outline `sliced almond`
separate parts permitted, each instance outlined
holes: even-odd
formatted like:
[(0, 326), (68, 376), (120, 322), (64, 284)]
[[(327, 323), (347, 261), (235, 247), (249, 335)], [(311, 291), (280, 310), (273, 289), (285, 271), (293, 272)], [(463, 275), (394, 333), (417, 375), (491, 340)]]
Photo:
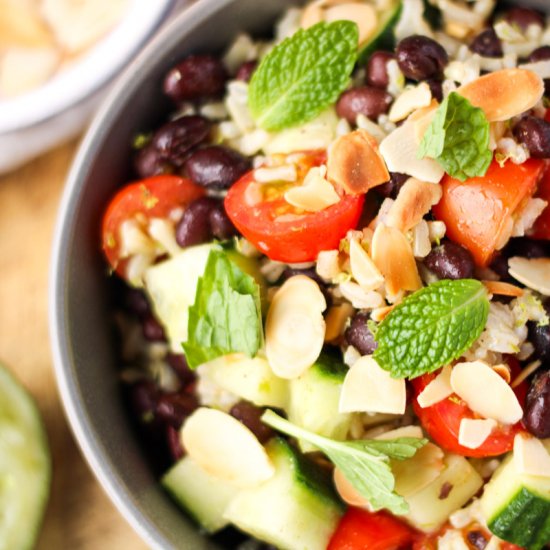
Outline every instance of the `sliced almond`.
[(405, 235), (398, 230), (381, 223), (375, 229), (372, 244), (372, 257), (375, 264), (383, 276), (386, 284), (386, 290), (392, 295), (396, 295), (400, 290), (409, 291), (418, 290), (422, 285), (418, 272), (414, 256), (410, 245)]
[(482, 109), (490, 122), (508, 120), (534, 107), (540, 100), (544, 92), (544, 83), (541, 77), (532, 71), (514, 68), (515, 69), (503, 69), (488, 74), (458, 88), (457, 92), (471, 102), (474, 106)]
[(432, 183), (438, 183), (444, 175), (444, 170), (438, 162), (427, 157), (420, 159), (416, 156), (420, 143), (417, 139), (414, 121), (406, 121), (405, 123), (394, 130), (380, 143), (380, 152), (388, 168), (392, 172), (398, 172), (407, 174), (417, 178), (420, 180)]
[(343, 333), (345, 329), (347, 321), (353, 314), (354, 310), (353, 306), (346, 302), (332, 307), (331, 307), (326, 316), (325, 317), (326, 330), (325, 335), (325, 341), (330, 342), (339, 338)]
[(327, 179), (350, 194), (362, 194), (374, 187), (388, 181), (390, 176), (383, 158), (380, 154), (378, 144), (375, 138), (369, 134), (366, 130), (358, 129), (337, 139), (332, 146), (329, 153), (327, 165)]
[(403, 414), (406, 406), (406, 387), (404, 379), (394, 379), (388, 372), (381, 368), (372, 356), (363, 356), (354, 363), (345, 376), (340, 396), (339, 407), (339, 412), (374, 412), (398, 414)]
[(350, 239), (350, 267), (352, 275), (364, 291), (369, 291), (377, 289), (384, 283), (384, 279), (382, 275), (367, 252), (356, 239)]
[(181, 431), (182, 444), (191, 458), (205, 471), (218, 478), (232, 483), (239, 487), (252, 487), (274, 476), (275, 470), (264, 448), (253, 433), (243, 424), (228, 414), (218, 410), (202, 407), (194, 412), (185, 422)]
[(346, 281), (341, 283), (338, 288), (344, 298), (346, 298), (356, 309), (369, 309), (381, 307), (384, 302), (382, 295), (376, 291), (366, 291), (359, 285), (351, 281)]
[(459, 436), (458, 440), (460, 445), (472, 449), (479, 448), (485, 441), (492, 431), (497, 425), (496, 421), (492, 419), (477, 419), (463, 418), (460, 423), (459, 430)]
[(550, 258), (536, 258), (530, 259), (522, 257), (513, 257), (508, 260), (509, 271), (510, 275), (528, 287), (546, 296), (550, 296)]
[(340, 198), (331, 183), (322, 176), (319, 167), (315, 167), (310, 169), (305, 178), (302, 185), (293, 187), (284, 193), (284, 198), (289, 204), (309, 212), (317, 212), (325, 209), (339, 202)]
[(414, 112), (409, 116), (409, 121), (414, 124), (414, 133), (415, 141), (419, 144), (424, 136), (425, 132), (432, 121), (439, 104), (438, 100), (432, 99), (429, 105)]
[(422, 429), (418, 426), (411, 425), (407, 426), (403, 426), (383, 433), (378, 436), (374, 439), (385, 440), (401, 438), (423, 438), (423, 434)]
[(417, 397), (417, 402), (421, 408), (427, 408), (449, 397), (453, 392), (450, 382), (451, 372), (452, 369), (450, 365), (446, 365), (441, 371), (424, 389)]
[(325, 333), (325, 323), (322, 313), (326, 307), (326, 301), (316, 282), (310, 278), (302, 275), (298, 275), (290, 278), (281, 286), (274, 296), (268, 311), (265, 328), (266, 348), (266, 356), (271, 368), (277, 376), (287, 379), (297, 378), (311, 366), (319, 356), (324, 343)]
[(395, 307), (395, 303), (393, 305), (381, 307), (372, 310), (371, 314), (371, 318), (376, 322), (380, 322), (384, 320)]
[(490, 294), (497, 295), (509, 296), (514, 297), (518, 297), (522, 296), (524, 292), (521, 288), (509, 283), (498, 281), (485, 280), (482, 281), (484, 285), (487, 289)]
[(436, 204), (441, 200), (442, 194), (442, 190), (439, 184), (430, 183), (413, 178), (409, 178), (401, 188), (386, 218), (386, 224), (397, 229), (402, 232), (405, 233), (421, 222), (424, 216), (430, 211), (432, 206)]
[(367, 499), (360, 494), (344, 475), (339, 468), (335, 467), (333, 473), (333, 479), (336, 490), (344, 502), (351, 506), (355, 506), (370, 509), (370, 505)]
[(432, 247), (431, 244), (428, 223), (423, 219), (416, 225), (415, 225), (412, 231), (413, 243), (412, 241), (413, 255), (418, 259), (425, 258), (430, 252)]
[(541, 441), (538, 439), (525, 433), (520, 433), (515, 436), (514, 443), (513, 458), (516, 471), (521, 474), (546, 477), (550, 477), (550, 455)]
[(511, 371), (509, 366), (505, 364), (498, 364), (500, 365), (495, 365), (491, 367), (506, 383), (510, 384), (511, 378)]
[(454, 392), (466, 402), (470, 409), (485, 418), (492, 419), (505, 424), (513, 424), (519, 421), (523, 415), (522, 407), (512, 389), (488, 364), (481, 361), (459, 363), (453, 367), (450, 379), (451, 386)]
[(392, 105), (388, 114), (389, 121), (396, 122), (403, 120), (416, 110), (427, 107), (431, 104), (432, 98), (431, 92), (428, 84), (423, 82), (415, 86), (407, 89), (401, 94), (397, 98)]

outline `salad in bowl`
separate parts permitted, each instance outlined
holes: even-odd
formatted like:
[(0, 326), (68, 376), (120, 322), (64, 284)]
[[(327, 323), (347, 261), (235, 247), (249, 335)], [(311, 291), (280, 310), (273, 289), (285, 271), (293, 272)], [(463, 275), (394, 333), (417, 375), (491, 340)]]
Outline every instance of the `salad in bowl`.
[(522, 7), (505, 8), (492, 0), (355, 0), (318, 0), (285, 12), (269, 41), (240, 34), (221, 57), (199, 52), (180, 59), (160, 84), (173, 109), (161, 126), (141, 129), (134, 141), (134, 179), (122, 183), (103, 213), (102, 250), (118, 285), (115, 318), (121, 334), (120, 377), (141, 437), (160, 469), (160, 483), (207, 534), (224, 533), (240, 548), (272, 547), (295, 550), (544, 548), (550, 541), (550, 119), (550, 26), (544, 14)]

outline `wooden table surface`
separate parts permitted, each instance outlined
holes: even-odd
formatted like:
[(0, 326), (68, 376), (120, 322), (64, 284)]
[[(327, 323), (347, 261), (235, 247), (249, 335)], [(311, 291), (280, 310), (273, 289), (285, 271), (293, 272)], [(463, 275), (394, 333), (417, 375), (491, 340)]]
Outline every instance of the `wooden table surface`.
[(146, 548), (108, 499), (92, 475), (75, 443), (65, 418), (55, 384), (48, 334), (47, 301), (48, 272), (53, 228), (65, 177), (77, 145), (73, 143), (59, 148), (16, 171), (0, 178), (0, 360), (13, 371), (34, 396), (44, 419), (49, 438), (53, 463), (53, 478), (50, 499), (37, 548), (46, 550), (111, 549), (138, 550)]

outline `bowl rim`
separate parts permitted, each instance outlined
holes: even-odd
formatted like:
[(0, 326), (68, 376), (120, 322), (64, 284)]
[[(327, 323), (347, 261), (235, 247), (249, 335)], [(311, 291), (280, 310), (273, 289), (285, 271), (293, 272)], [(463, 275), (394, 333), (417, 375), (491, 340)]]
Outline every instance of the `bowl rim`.
[(131, 493), (117, 473), (117, 469), (102, 446), (82, 398), (73, 366), (74, 361), (70, 339), (68, 335), (66, 282), (69, 269), (69, 261), (66, 253), (71, 243), (73, 230), (76, 224), (77, 205), (83, 192), (83, 185), (92, 164), (92, 159), (102, 144), (105, 134), (104, 128), (112, 117), (128, 100), (131, 93), (127, 84), (135, 72), (155, 58), (157, 50), (171, 41), (181, 29), (194, 28), (236, 0), (200, 0), (185, 9), (170, 21), (127, 68), (111, 89), (94, 118), (82, 141), (72, 164), (61, 199), (53, 234), (48, 294), (48, 314), (50, 341), (56, 382), (66, 417), (77, 443), (96, 478), (114, 505), (134, 530), (151, 548), (166, 549), (170, 544), (154, 523), (140, 510)]
[(143, 44), (166, 16), (174, 4), (174, 0), (131, 0), (121, 19), (114, 28), (89, 49), (72, 65), (41, 86), (28, 92), (12, 98), (0, 99), (0, 133), (6, 133), (33, 126), (40, 122), (47, 121), (91, 95), (114, 77)]

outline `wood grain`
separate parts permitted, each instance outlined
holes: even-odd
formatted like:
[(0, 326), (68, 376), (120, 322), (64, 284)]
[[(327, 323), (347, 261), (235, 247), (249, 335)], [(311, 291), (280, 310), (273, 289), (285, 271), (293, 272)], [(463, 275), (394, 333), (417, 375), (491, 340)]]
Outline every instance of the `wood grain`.
[(76, 146), (73, 142), (54, 151), (0, 179), (0, 358), (19, 378), (35, 397), (44, 419), (50, 442), (53, 462), (53, 479), (51, 495), (38, 545), (39, 549), (47, 550), (82, 549), (90, 550), (133, 549), (140, 550), (146, 548), (108, 499), (90, 472), (75, 444), (65, 419), (55, 385), (49, 342), (47, 314), (47, 291), (49, 260), (54, 222), (66, 174)]

